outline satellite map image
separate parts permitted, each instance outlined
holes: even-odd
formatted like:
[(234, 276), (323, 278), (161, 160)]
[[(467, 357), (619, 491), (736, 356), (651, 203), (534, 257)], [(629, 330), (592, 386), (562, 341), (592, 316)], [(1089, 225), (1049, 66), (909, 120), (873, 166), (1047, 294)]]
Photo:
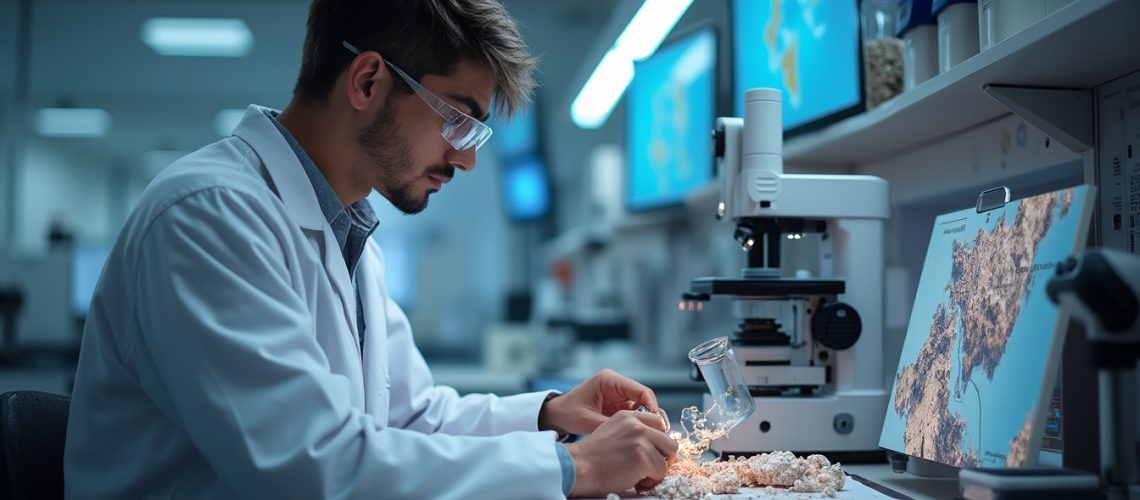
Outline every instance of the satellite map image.
[(1081, 186), (1009, 202), (1003, 207), (979, 214), (973, 208), (937, 217), (919, 284), (880, 441), (881, 447), (957, 467), (1034, 465), (1042, 430), (1034, 429), (1052, 394), (1056, 363), (1050, 359), (1060, 353), (1060, 311), (1044, 294), (1044, 287), (1056, 264), (1084, 246), (1089, 216), (1087, 187)]
[(853, 1), (825, 2), (818, 0), (736, 0), (734, 15), (740, 17), (734, 35), (738, 49), (735, 54), (738, 74), (737, 106), (743, 106), (743, 91), (749, 88), (768, 87), (783, 89), (783, 107), (785, 130), (852, 105), (859, 102), (858, 23), (857, 3)]
[(711, 139), (709, 133), (715, 120), (714, 103), (714, 74), (716, 58), (716, 41), (714, 33), (706, 30), (695, 33), (666, 45), (650, 58), (637, 64), (635, 78), (631, 84), (631, 97), (629, 105), (630, 178), (628, 187), (630, 207), (635, 210), (651, 208), (679, 201), (691, 190), (708, 182), (712, 175)]

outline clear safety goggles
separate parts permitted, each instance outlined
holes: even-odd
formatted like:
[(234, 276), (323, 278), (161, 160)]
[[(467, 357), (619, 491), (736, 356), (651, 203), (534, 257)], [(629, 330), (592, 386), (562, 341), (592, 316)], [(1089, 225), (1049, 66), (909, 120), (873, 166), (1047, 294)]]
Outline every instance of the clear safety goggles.
[[(484, 123), (462, 112), (446, 102), (425, 88), (399, 68), (385, 59), (386, 64), (407, 83), (426, 104), (444, 120), (441, 132), (442, 137), (456, 150), (478, 149), (492, 136), (492, 129)], [(362, 51), (346, 41), (342, 41), (342, 45), (354, 54), (359, 55)]]

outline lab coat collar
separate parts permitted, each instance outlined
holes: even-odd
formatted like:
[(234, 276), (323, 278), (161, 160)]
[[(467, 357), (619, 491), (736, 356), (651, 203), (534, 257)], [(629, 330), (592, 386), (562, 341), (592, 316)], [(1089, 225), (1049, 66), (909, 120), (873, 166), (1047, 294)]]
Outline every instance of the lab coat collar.
[(272, 122), (268, 114), (274, 110), (256, 105), (250, 105), (234, 130), (233, 134), (248, 143), (260, 158), (276, 188), (280, 198), (294, 219), (305, 229), (324, 231), (328, 225), (310, 181), (305, 175), (303, 167), (286, 140)]
[(250, 145), (260, 159), (290, 216), (303, 228), (320, 234), (324, 268), (329, 274), (341, 301), (346, 322), (356, 338), (356, 309), (355, 298), (346, 263), (335, 236), (321, 208), (313, 186), (293, 149), (268, 116), (274, 110), (256, 105), (250, 105), (234, 130), (233, 134)]

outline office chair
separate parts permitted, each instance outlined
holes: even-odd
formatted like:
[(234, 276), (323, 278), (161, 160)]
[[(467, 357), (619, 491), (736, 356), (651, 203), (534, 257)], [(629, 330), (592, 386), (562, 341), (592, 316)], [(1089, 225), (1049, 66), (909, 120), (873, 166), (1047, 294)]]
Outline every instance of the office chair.
[(22, 499), (62, 499), (64, 490), (63, 463), (64, 447), (70, 400), (67, 396), (35, 391), (14, 391), (0, 395), (0, 498), (17, 500)]

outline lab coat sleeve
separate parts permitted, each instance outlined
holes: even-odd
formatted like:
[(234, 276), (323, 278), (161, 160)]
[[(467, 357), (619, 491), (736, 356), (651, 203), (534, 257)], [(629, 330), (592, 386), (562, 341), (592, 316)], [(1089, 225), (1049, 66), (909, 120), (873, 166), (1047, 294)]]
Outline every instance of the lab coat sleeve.
[[(437, 432), (455, 435), (496, 435), (517, 431), (537, 431), (538, 414), (548, 392), (537, 392), (502, 397), (491, 394), (470, 394), (460, 397), (455, 389), (447, 386), (436, 386), (427, 363), (415, 344), (407, 316), (391, 298), (385, 294), (383, 298), (386, 309), (389, 365), (400, 371), (401, 376), (391, 378), (389, 425), (429, 433)], [(382, 262), (382, 257), (375, 243), (370, 243), (369, 250)]]
[(303, 234), (265, 199), (273, 195), (213, 188), (190, 194), (158, 216), (138, 244), (133, 291), (140, 334), (128, 352), (144, 390), (195, 446), (238, 498), (561, 498), (561, 477), (552, 433), (513, 433), (494, 438), (433, 435), (379, 426), (375, 419), (350, 405), (350, 380), (333, 373), (313, 334), (314, 323), (299, 285), (314, 264), (301, 255)]

